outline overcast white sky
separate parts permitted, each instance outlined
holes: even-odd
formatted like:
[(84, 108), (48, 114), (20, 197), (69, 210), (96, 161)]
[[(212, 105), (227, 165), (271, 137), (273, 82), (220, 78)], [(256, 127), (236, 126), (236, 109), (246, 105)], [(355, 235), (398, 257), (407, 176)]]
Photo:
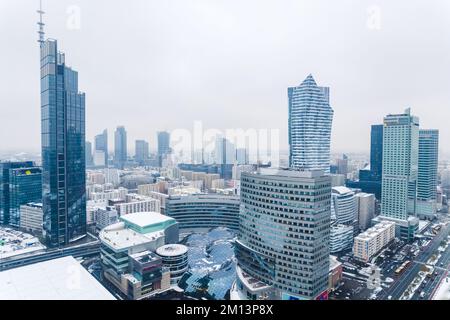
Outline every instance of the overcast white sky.
[[(331, 86), (331, 100), (335, 115), (333, 126), (332, 151), (369, 151), (370, 124), (380, 123), (386, 113), (397, 113), (408, 107), (419, 117), (422, 128), (438, 128), (441, 133), (441, 148), (450, 153), (450, 0), (385, 0), (381, 1), (347, 0), (273, 0), (269, 1), (255, 0), (44, 0), (47, 37), (59, 39), (60, 50), (66, 52), (66, 62), (79, 72), (80, 88), (87, 96), (87, 140), (108, 127), (111, 147), (113, 131), (117, 125), (124, 125), (128, 132), (128, 143), (133, 151), (135, 139), (147, 139), (155, 148), (156, 130), (191, 129), (195, 120), (202, 120), (204, 128), (257, 128), (280, 129), (282, 149), (287, 147), (287, 87), (297, 85), (311, 72), (319, 85)], [(0, 150), (40, 150), (39, 57), (36, 26), (38, 0), (0, 0), (0, 36), (2, 40), (0, 63)], [(80, 9), (80, 28), (76, 30), (76, 19), (66, 12), (74, 5)]]

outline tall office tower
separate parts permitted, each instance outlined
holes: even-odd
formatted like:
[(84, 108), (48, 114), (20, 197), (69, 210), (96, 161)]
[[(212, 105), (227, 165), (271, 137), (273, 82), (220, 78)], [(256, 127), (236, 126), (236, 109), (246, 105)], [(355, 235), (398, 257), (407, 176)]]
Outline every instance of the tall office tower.
[(347, 177), (348, 171), (348, 156), (344, 154), (342, 158), (341, 159), (337, 159), (337, 174), (341, 174)]
[[(384, 119), (383, 141), (382, 186), (382, 193), (381, 216), (388, 219), (396, 220), (399, 227), (408, 220), (411, 215), (415, 215), (416, 211), (416, 207), (419, 148), (419, 119), (411, 114), (410, 109), (408, 109), (402, 114), (397, 114), (387, 115)], [(408, 230), (401, 232), (409, 240), (415, 231), (415, 227), (408, 226)]]
[(220, 135), (219, 134), (216, 138), (215, 145), (215, 163), (223, 165), (228, 164), (234, 164), (234, 163), (236, 159), (236, 149), (234, 144), (224, 137)]
[(102, 133), (96, 136), (95, 137), (95, 151), (102, 151), (104, 154), (105, 163), (105, 167), (109, 166), (108, 165), (108, 160), (109, 156), (108, 149), (108, 136), (107, 129), (105, 129)]
[(381, 198), (381, 190), (382, 168), (383, 142), (383, 125), (371, 125), (371, 138), (370, 161), (370, 166), (363, 169), (359, 171), (359, 181), (347, 181), (346, 185), (351, 188), (356, 188), (360, 189), (364, 192), (374, 194), (379, 201)]
[(243, 148), (239, 148), (237, 149), (236, 150), (236, 160), (237, 164), (241, 165), (245, 165), (249, 163), (249, 158), (248, 154), (247, 149)]
[(440, 172), (440, 177), (441, 185), (443, 193), (447, 198), (448, 199), (450, 199), (450, 169), (445, 169)]
[(78, 88), (78, 73), (66, 65), (64, 53), (58, 51), (57, 41), (52, 39), (44, 40), (42, 17), (43, 11), (39, 10), (41, 17), (39, 35), (40, 33), (41, 97), (42, 157), (42, 193), (44, 221), (43, 226), (43, 232), (48, 246), (53, 247), (66, 245), (86, 235), (86, 208), (85, 153), (85, 94), (80, 92)]
[(369, 228), (371, 224), (371, 220), (375, 217), (375, 198), (374, 194), (364, 193), (365, 192), (360, 192), (355, 195), (358, 201), (358, 223), (360, 231), (364, 231)]
[(86, 140), (85, 146), (85, 150), (86, 156), (85, 154), (86, 162), (86, 166), (92, 166), (93, 164), (93, 159), (92, 146), (91, 142), (87, 141)]
[(140, 165), (144, 165), (145, 163), (149, 158), (149, 143), (143, 140), (136, 140), (135, 143), (135, 159)]
[(237, 272), (237, 280), (232, 293), (232, 299), (286, 299), (290, 300), (301, 299), (321, 299), (326, 298), (328, 283), (329, 261), (329, 247), (331, 183), (330, 178), (321, 171), (306, 171), (260, 168), (257, 173), (243, 172), (241, 176), (241, 205), (239, 235), (236, 242)]
[(289, 123), (290, 167), (301, 168), (307, 170), (322, 170), (326, 173), (330, 173), (330, 146), (333, 112), (329, 102), (329, 88), (317, 86), (313, 76), (309, 75), (300, 86), (288, 88), (289, 114)]
[(158, 161), (160, 168), (162, 165), (163, 160), (170, 152), (170, 133), (168, 132), (162, 131), (164, 132), (159, 132), (157, 133), (158, 145)]
[(381, 181), (382, 173), (383, 148), (383, 125), (371, 125), (371, 138), (370, 169), (373, 179)]
[(437, 185), (438, 157), (439, 131), (437, 130), (419, 130), (419, 151), (418, 170), (417, 193), (417, 215), (424, 218), (433, 219), (437, 211), (436, 207)]
[(116, 167), (120, 169), (123, 169), (126, 163), (127, 159), (127, 133), (124, 127), (122, 126), (118, 126), (115, 132), (115, 141), (114, 139), (115, 145), (114, 162)]
[(42, 172), (40, 167), (36, 167), (34, 163), (30, 161), (25, 162), (6, 162), (0, 163), (0, 224), (9, 225), (16, 227), (20, 227), (20, 206), (30, 202), (42, 202)]

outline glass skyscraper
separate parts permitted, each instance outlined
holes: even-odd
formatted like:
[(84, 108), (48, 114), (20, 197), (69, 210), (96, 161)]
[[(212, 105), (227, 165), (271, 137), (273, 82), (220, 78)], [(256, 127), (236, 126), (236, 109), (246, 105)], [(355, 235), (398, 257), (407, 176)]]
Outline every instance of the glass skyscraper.
[(439, 134), (439, 130), (419, 130), (419, 149), (418, 172), (417, 195), (417, 212), (418, 216), (432, 219), (436, 213), (437, 181), (438, 163), (438, 154)]
[(383, 146), (383, 125), (371, 125), (371, 140), (370, 163), (370, 169), (373, 180), (377, 181), (381, 181), (382, 173)]
[(120, 169), (123, 169), (127, 160), (127, 133), (124, 127), (122, 126), (118, 126), (115, 132), (115, 140), (114, 138), (115, 146), (115, 154), (114, 158), (115, 166)]
[(92, 166), (93, 164), (93, 159), (92, 146), (91, 142), (87, 141), (86, 141), (85, 145), (86, 159), (86, 165), (88, 166)]
[(326, 173), (330, 173), (330, 146), (333, 112), (329, 102), (329, 87), (318, 87), (313, 77), (309, 75), (300, 86), (288, 88), (289, 114), (289, 123), (290, 167), (301, 168), (307, 170), (322, 170)]
[(370, 161), (370, 169), (364, 168), (366, 169), (359, 170), (359, 181), (347, 181), (345, 186), (352, 188), (359, 188), (364, 192), (371, 193), (375, 194), (375, 196), (379, 201), (381, 198), (382, 166), (383, 146), (383, 125), (371, 125), (371, 138)]
[(42, 202), (42, 172), (40, 167), (36, 167), (33, 162), (28, 161), (26, 162), (8, 162), (0, 163), (0, 224), (8, 225), (16, 227), (20, 227), (20, 206), (32, 202)]
[(96, 136), (95, 137), (95, 150), (104, 152), (105, 156), (105, 167), (109, 166), (108, 165), (108, 159), (109, 155), (108, 150), (108, 136), (107, 129), (105, 129), (102, 133)]
[(170, 153), (170, 133), (163, 131), (164, 132), (159, 132), (157, 133), (158, 147), (158, 160), (159, 166), (162, 166), (162, 162), (164, 157), (168, 154)]
[(147, 160), (149, 159), (149, 145), (147, 141), (143, 140), (136, 140), (135, 143), (135, 161), (139, 163), (140, 165), (144, 165)]
[(41, 112), (42, 158), (42, 193), (44, 222), (43, 227), (44, 236), (48, 246), (53, 247), (64, 246), (86, 235), (86, 198), (85, 163), (85, 94), (78, 91), (78, 73), (66, 65), (64, 53), (58, 51), (57, 40), (49, 39), (41, 42), (40, 54), (41, 62)]

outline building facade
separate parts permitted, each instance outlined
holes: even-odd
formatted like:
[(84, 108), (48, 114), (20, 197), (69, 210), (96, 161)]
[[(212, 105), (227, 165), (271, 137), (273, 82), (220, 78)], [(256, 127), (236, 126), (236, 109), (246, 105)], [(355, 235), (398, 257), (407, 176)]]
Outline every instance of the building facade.
[(135, 161), (140, 165), (145, 165), (146, 162), (149, 158), (149, 143), (143, 140), (136, 140), (135, 143)]
[(49, 39), (41, 43), (40, 67), (41, 73), (41, 103), (42, 177), (42, 196), (44, 220), (44, 235), (48, 246), (53, 247), (66, 245), (86, 235), (86, 221), (85, 132), (85, 94), (80, 92), (78, 88), (78, 72), (66, 66), (64, 53), (58, 51), (58, 44), (56, 40)]
[(371, 221), (375, 216), (375, 195), (361, 192), (356, 194), (358, 205), (358, 222), (359, 230), (363, 231), (367, 229), (371, 226)]
[(288, 127), (289, 131), (290, 167), (301, 168), (307, 170), (321, 170), (326, 173), (330, 173), (330, 147), (333, 112), (329, 100), (329, 88), (317, 86), (313, 77), (310, 75), (297, 87), (292, 87), (288, 89), (289, 112), (289, 120)]
[(181, 231), (186, 232), (203, 231), (218, 227), (226, 227), (236, 231), (239, 229), (239, 218), (240, 202), (239, 197), (234, 196), (207, 194), (196, 194), (184, 196), (170, 196), (166, 201), (165, 214), (175, 219), (179, 222)]
[(346, 250), (351, 249), (353, 242), (353, 238), (357, 225), (357, 215), (358, 203), (354, 192), (346, 187), (341, 186), (332, 188), (331, 207), (331, 221), (330, 244), (330, 253), (337, 253)]
[(170, 287), (170, 269), (163, 267), (162, 259), (154, 252), (161, 246), (178, 242), (179, 235), (177, 222), (173, 219), (154, 212), (140, 212), (120, 217), (118, 223), (108, 226), (101, 231), (99, 237), (101, 244), (101, 261), (104, 277), (130, 299), (138, 300), (149, 297)]
[(122, 126), (118, 126), (115, 132), (115, 137), (114, 141), (115, 145), (114, 156), (114, 161), (116, 168), (123, 169), (127, 161), (127, 133), (124, 127)]
[(158, 158), (158, 162), (160, 167), (162, 166), (162, 163), (164, 159), (170, 152), (170, 133), (168, 132), (163, 131), (157, 133), (158, 147), (158, 155), (157, 153)]
[(393, 222), (385, 221), (380, 223), (360, 234), (354, 239), (353, 252), (354, 257), (360, 261), (369, 262), (372, 257), (378, 253), (392, 241), (395, 237), (395, 223)]
[[(95, 137), (95, 149), (94, 153), (97, 151), (103, 153), (104, 157), (103, 159), (104, 165), (106, 168), (108, 165), (109, 152), (108, 149), (108, 136), (107, 129), (105, 129), (102, 133), (96, 136)], [(96, 157), (101, 158), (100, 154)], [(100, 165), (100, 163), (99, 163), (95, 165)]]
[(43, 227), (43, 212), (41, 203), (28, 203), (20, 206), (20, 229), (26, 232), (29, 232), (36, 235), (42, 235)]
[(417, 193), (417, 215), (422, 218), (431, 219), (435, 218), (437, 210), (437, 202), (436, 200), (438, 179), (437, 181), (438, 167), (438, 156), (439, 134), (439, 130), (419, 130), (419, 151), (418, 170)]
[(232, 296), (244, 299), (283, 299), (287, 300), (310, 299), (319, 299), (325, 295), (328, 287), (330, 218), (331, 180), (321, 171), (304, 171), (268, 169), (260, 169), (259, 173), (241, 173), (241, 197), (240, 230), (235, 249), (238, 263), (235, 289), (238, 294)]
[(419, 119), (411, 114), (410, 109), (407, 109), (403, 114), (387, 115), (384, 120), (383, 143), (382, 199), (381, 208), (381, 215), (391, 218), (406, 221), (410, 215), (415, 215), (416, 210), (419, 147)]
[(42, 171), (40, 167), (36, 167), (34, 163), (30, 161), (26, 162), (4, 162), (0, 163), (0, 224), (8, 225), (16, 227), (20, 227), (20, 206), (30, 202), (42, 202)]

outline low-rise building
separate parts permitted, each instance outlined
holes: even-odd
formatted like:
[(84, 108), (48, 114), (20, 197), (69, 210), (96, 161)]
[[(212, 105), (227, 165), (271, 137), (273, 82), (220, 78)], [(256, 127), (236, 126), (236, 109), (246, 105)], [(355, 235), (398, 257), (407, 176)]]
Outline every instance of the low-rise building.
[(42, 203), (28, 203), (28, 204), (20, 206), (20, 228), (26, 232), (28, 232), (41, 235), (43, 229), (42, 224), (43, 226), (43, 216)]
[(343, 274), (343, 268), (342, 263), (338, 261), (336, 256), (334, 256), (330, 255), (330, 259), (329, 280), (329, 284), (328, 289), (330, 292), (335, 290), (342, 282)]
[(178, 282), (186, 272), (188, 269), (188, 249), (186, 246), (179, 244), (170, 244), (160, 247), (156, 250), (156, 254), (162, 259), (162, 265), (170, 270), (170, 284), (177, 284)]
[(127, 194), (125, 202), (115, 204), (116, 209), (119, 215), (121, 216), (133, 213), (142, 212), (160, 212), (161, 208), (160, 201), (149, 197), (143, 196), (136, 194)]
[(368, 262), (371, 258), (382, 250), (386, 246), (395, 238), (395, 223), (390, 221), (383, 221), (355, 237), (354, 241), (353, 250), (353, 254), (355, 258), (361, 261)]
[(105, 208), (98, 208), (95, 212), (95, 218), (96, 228), (99, 230), (103, 229), (110, 225), (115, 224), (118, 220), (119, 215), (118, 214), (117, 210), (112, 206), (108, 206)]

